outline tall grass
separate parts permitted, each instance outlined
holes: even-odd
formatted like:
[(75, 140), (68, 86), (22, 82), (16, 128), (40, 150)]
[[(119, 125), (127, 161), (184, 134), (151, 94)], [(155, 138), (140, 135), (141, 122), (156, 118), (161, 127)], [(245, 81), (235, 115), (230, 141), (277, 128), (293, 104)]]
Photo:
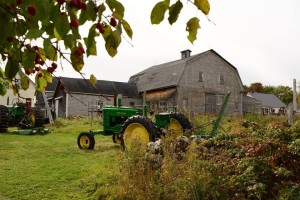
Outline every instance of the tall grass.
[[(172, 150), (175, 141), (171, 138), (167, 137), (163, 139), (163, 154), (159, 155), (155, 154), (147, 155), (138, 150), (125, 153), (120, 161), (121, 173), (118, 184), (118, 197), (122, 199), (149, 199), (154, 200), (167, 199), (216, 199), (220, 200), (235, 199), (300, 199), (300, 168), (298, 164), (300, 162), (299, 147), (299, 133), (290, 130), (299, 130), (298, 127), (286, 127), (284, 117), (271, 117), (251, 116), (247, 118), (225, 117), (222, 122), (225, 132), (220, 132), (215, 138), (198, 140), (192, 142), (187, 151), (179, 157)], [(253, 134), (253, 128), (246, 128), (242, 126), (245, 120), (258, 125), (260, 132), (266, 134), (259, 135)], [(196, 124), (200, 125), (212, 116), (201, 116), (195, 120)], [(278, 136), (278, 133), (285, 135), (284, 137)]]

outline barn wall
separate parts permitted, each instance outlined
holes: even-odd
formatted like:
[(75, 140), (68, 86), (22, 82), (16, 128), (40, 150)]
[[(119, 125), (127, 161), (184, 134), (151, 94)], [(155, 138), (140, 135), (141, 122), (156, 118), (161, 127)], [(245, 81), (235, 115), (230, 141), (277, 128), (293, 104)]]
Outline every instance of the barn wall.
[(243, 99), (243, 110), (244, 114), (248, 113), (252, 113), (261, 114), (261, 110), (262, 106), (260, 101), (253, 98), (245, 95)]
[[(62, 111), (65, 110), (65, 116), (63, 117), (71, 117), (75, 115), (91, 116), (92, 112), (96, 112), (99, 107), (98, 107), (102, 101), (103, 105), (114, 105), (114, 97), (112, 96), (105, 97), (93, 95), (83, 94), (73, 94), (68, 94), (68, 98), (63, 98), (62, 102), (60, 104), (60, 108)], [(142, 103), (142, 99), (136, 98), (130, 98), (123, 96), (122, 99), (122, 105), (125, 106), (131, 106), (131, 104), (136, 105), (141, 105)], [(64, 100), (65, 100), (68, 99), (68, 116), (66, 116), (66, 105)], [(63, 112), (59, 112), (62, 113), (63, 116)]]
[[(205, 106), (208, 102), (205, 102), (205, 93), (209, 94), (218, 95), (225, 95), (227, 91), (231, 91), (231, 95), (230, 100), (226, 109), (227, 114), (241, 114), (241, 84), (237, 72), (226, 62), (218, 56), (213, 53), (208, 53), (188, 62), (180, 81), (178, 85), (178, 99), (177, 99), (179, 108), (184, 109), (184, 102), (188, 101), (187, 111), (191, 111), (199, 113), (203, 113), (205, 110)], [(216, 113), (220, 110), (221, 105), (219, 103), (216, 107)], [(220, 85), (220, 76), (223, 76), (224, 83)]]

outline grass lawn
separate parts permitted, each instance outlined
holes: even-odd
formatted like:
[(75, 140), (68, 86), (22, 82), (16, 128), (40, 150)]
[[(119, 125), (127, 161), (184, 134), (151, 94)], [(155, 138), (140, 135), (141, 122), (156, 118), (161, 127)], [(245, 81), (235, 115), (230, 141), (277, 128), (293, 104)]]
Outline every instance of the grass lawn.
[(58, 119), (56, 126), (47, 126), (53, 131), (45, 135), (35, 135), (27, 136), (8, 133), (0, 134), (1, 141), (0, 148), (0, 199), (95, 199), (102, 196), (113, 196), (113, 187), (117, 180), (115, 172), (118, 172), (118, 161), (117, 157), (122, 153), (120, 147), (112, 142), (111, 136), (95, 136), (96, 142), (95, 150), (88, 151), (80, 150), (77, 146), (77, 137), (80, 132), (90, 130), (89, 119), (68, 120)]

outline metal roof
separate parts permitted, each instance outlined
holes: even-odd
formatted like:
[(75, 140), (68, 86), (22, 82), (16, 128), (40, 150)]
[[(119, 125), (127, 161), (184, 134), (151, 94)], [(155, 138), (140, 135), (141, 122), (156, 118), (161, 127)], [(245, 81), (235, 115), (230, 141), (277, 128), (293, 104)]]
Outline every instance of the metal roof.
[(268, 107), (277, 108), (286, 107), (286, 104), (281, 101), (278, 97), (273, 94), (256, 93), (256, 92), (254, 93), (248, 93), (251, 97), (260, 101), (263, 107)]
[(57, 77), (53, 77), (52, 79), (52, 83), (48, 83), (46, 87), (46, 91), (53, 91), (54, 93), (55, 90), (59, 79)]
[(89, 80), (81, 79), (83, 78), (78, 78), (60, 77), (60, 81), (64, 86), (67, 91), (73, 93), (91, 94), (106, 95), (112, 95), (121, 94), (128, 97), (138, 97), (139, 95), (137, 91), (137, 88), (135, 83), (130, 83), (118, 82), (102, 80), (98, 80), (94, 88), (89, 82)]
[(166, 88), (177, 86), (188, 62), (205, 54), (209, 53), (213, 53), (221, 58), (235, 70), (238, 76), (240, 84), (241, 90), (243, 90), (243, 85), (240, 77), (238, 72), (236, 68), (221, 56), (212, 49), (205, 52), (200, 53), (186, 58), (153, 66), (146, 69), (130, 77), (128, 82), (133, 83), (137, 83), (137, 87), (139, 92)]

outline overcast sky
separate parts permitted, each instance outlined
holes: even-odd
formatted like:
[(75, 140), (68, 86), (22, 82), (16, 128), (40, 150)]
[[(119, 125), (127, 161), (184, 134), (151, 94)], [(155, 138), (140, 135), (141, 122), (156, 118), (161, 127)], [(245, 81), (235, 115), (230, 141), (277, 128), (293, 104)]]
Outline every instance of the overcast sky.
[[(126, 42), (124, 38), (117, 54), (113, 59), (108, 55), (104, 48), (103, 40), (98, 40), (98, 56), (88, 58), (82, 72), (88, 77), (93, 73), (98, 80), (106, 80), (127, 82), (130, 76), (154, 65), (175, 60), (180, 59), (180, 51), (190, 49), (194, 55), (210, 49), (213, 49), (238, 69), (244, 85), (249, 85), (255, 82), (260, 82), (264, 85), (270, 85), (274, 86), (283, 85), (292, 87), (293, 78), (300, 80), (300, 0), (222, 0), (210, 0), (211, 10), (209, 14), (209, 19), (213, 22), (209, 22), (205, 16), (186, 1), (182, 1), (184, 4), (184, 8), (178, 22), (171, 26), (167, 23), (167, 19), (159, 25), (151, 25), (150, 20), (150, 13), (152, 8), (159, 1), (147, 0), (134, 1), (130, 0), (120, 0), (125, 7), (125, 18), (130, 24), (133, 30), (133, 39)], [(187, 33), (185, 29), (186, 22), (190, 17), (199, 16), (201, 28), (198, 34), (198, 39), (192, 44), (186, 39)], [(70, 69), (70, 66), (66, 66), (63, 71), (59, 70), (56, 74), (58, 76), (81, 77)]]

